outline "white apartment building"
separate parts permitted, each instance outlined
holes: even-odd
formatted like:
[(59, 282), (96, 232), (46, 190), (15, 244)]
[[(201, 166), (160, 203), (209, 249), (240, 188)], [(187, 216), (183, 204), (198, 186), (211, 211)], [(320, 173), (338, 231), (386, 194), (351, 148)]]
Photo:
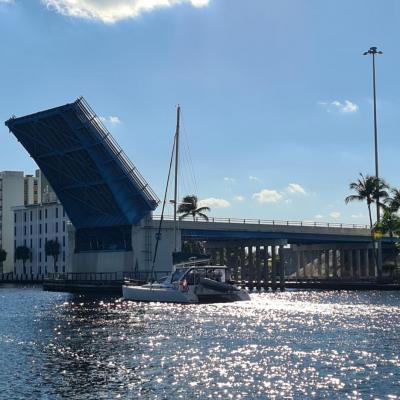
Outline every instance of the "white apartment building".
[(14, 271), (14, 216), (13, 207), (24, 205), (37, 205), (44, 201), (58, 201), (47, 180), (40, 170), (36, 170), (34, 175), (26, 175), (21, 171), (6, 171), (0, 172), (0, 248), (4, 249), (7, 253), (7, 258), (3, 265), (0, 264), (0, 273), (9, 273)]
[(4, 171), (0, 173), (0, 248), (4, 249), (7, 253), (6, 261), (0, 265), (0, 273), (6, 273), (13, 272), (14, 268), (14, 217), (12, 207), (17, 205), (24, 204), (24, 173), (20, 171)]
[(31, 252), (31, 258), (27, 260), (24, 269), (22, 260), (15, 260), (14, 274), (42, 275), (49, 273), (54, 272), (54, 266), (53, 257), (45, 255), (45, 243), (49, 240), (56, 240), (60, 245), (60, 251), (57, 264), (58, 268), (58, 272), (69, 272), (67, 229), (68, 219), (63, 207), (59, 201), (54, 201), (54, 196), (50, 201), (45, 203), (21, 206), (13, 208), (14, 216), (14, 247), (25, 246), (29, 248)]

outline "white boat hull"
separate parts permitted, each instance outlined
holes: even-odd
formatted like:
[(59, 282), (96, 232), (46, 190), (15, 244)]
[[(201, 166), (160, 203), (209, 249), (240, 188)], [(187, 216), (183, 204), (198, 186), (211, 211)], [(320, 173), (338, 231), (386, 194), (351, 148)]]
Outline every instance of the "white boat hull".
[(182, 291), (174, 287), (168, 287), (158, 284), (147, 284), (142, 286), (130, 285), (123, 285), (122, 290), (124, 299), (145, 302), (158, 302), (181, 303), (204, 303), (242, 301), (250, 300), (249, 294), (244, 290), (238, 289), (228, 292), (222, 292), (200, 286), (190, 286), (187, 291)]
[(163, 287), (157, 284), (156, 285), (146, 284), (148, 285), (138, 286), (124, 285), (122, 288), (123, 298), (130, 300), (148, 302), (159, 302), (182, 303), (197, 303), (199, 299), (188, 292), (183, 292), (172, 287)]

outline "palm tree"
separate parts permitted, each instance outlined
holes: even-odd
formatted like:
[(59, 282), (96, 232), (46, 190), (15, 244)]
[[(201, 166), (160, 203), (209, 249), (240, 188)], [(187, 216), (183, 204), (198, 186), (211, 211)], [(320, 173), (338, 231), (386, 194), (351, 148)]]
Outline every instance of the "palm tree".
[(192, 215), (194, 222), (197, 216), (208, 220), (208, 216), (203, 213), (206, 211), (210, 211), (210, 207), (198, 207), (198, 200), (197, 196), (193, 195), (186, 195), (181, 202), (178, 207), (177, 213), (182, 214), (179, 219), (183, 219), (191, 214)]
[(360, 178), (355, 182), (350, 183), (349, 188), (357, 192), (355, 195), (350, 195), (345, 198), (345, 203), (347, 204), (353, 201), (366, 201), (367, 203), (370, 225), (371, 230), (373, 229), (373, 225), (371, 211), (371, 204), (375, 202), (377, 197), (382, 198), (387, 198), (388, 194), (386, 190), (388, 186), (384, 180), (368, 175), (364, 176), (364, 175), (360, 173)]
[(18, 246), (15, 250), (15, 259), (18, 260), (22, 260), (23, 264), (23, 271), (25, 275), (26, 273), (26, 261), (30, 258), (31, 254), (31, 250), (26, 246), (25, 245), (23, 246)]
[[(400, 217), (395, 214), (388, 209), (386, 209), (382, 218), (380, 222), (376, 224), (375, 223), (374, 232), (377, 232), (382, 235), (387, 234), (392, 238), (395, 236), (400, 237)], [(396, 272), (398, 268), (397, 256), (399, 251), (398, 246), (398, 241), (395, 245), (396, 250), (395, 259)]]
[(5, 260), (6, 261), (7, 256), (7, 252), (4, 249), (0, 248), (0, 264), (1, 268), (0, 273), (3, 273), (3, 268), (2, 264)]
[(59, 253), (60, 255), (60, 246), (57, 240), (50, 240), (46, 242), (45, 247), (45, 252), (47, 256), (51, 256), (53, 257), (54, 267), (54, 272), (58, 272), (57, 264)]
[(393, 213), (389, 210), (385, 210), (384, 214), (380, 222), (376, 224), (375, 223), (374, 231), (379, 233), (383, 235), (388, 233), (391, 238), (393, 238), (395, 234), (396, 236), (400, 236), (400, 217)]
[(399, 211), (400, 207), (400, 190), (398, 189), (393, 188), (390, 192), (391, 192), (391, 197), (389, 197), (386, 199), (385, 200), (385, 204), (389, 205), (388, 206), (387, 208), (393, 213)]

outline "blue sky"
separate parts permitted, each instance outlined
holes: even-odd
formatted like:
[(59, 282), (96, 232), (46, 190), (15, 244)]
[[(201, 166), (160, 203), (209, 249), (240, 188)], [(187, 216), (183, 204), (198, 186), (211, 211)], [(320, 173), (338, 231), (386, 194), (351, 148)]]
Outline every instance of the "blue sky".
[[(367, 223), (367, 214), (364, 204), (345, 205), (343, 199), (349, 194), (348, 185), (360, 172), (374, 174), (372, 116), (371, 59), (362, 56), (362, 52), (375, 45), (385, 52), (377, 61), (379, 145), (381, 174), (394, 186), (400, 186), (398, 175), (399, 74), (400, 60), (397, 41), (400, 36), (400, 3), (396, 1), (250, 0), (0, 0), (0, 120), (4, 121), (13, 114), (19, 116), (70, 102), (82, 94), (109, 128), (125, 151), (161, 198), (163, 193), (175, 124), (175, 105), (182, 105), (184, 148), (188, 147), (195, 180), (187, 162), (182, 163), (181, 195), (193, 192), (212, 206), (212, 216)], [(34, 170), (35, 163), (2, 124), (0, 130), (0, 170)]]

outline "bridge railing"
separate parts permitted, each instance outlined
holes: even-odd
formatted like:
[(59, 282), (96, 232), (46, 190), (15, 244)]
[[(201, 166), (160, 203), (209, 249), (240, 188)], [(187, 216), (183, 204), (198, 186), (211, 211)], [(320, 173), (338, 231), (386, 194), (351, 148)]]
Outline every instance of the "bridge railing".
[[(208, 217), (208, 221), (203, 218), (197, 217), (194, 220), (196, 222), (211, 223), (254, 224), (264, 225), (283, 226), (315, 227), (341, 228), (360, 229), (369, 229), (369, 225), (357, 224), (348, 224), (327, 222), (313, 221), (270, 220), (256, 219), (226, 218), (212, 217)], [(166, 220), (173, 220), (173, 216), (168, 215), (163, 217), (165, 221)], [(161, 220), (161, 215), (153, 215), (153, 220)], [(194, 221), (192, 219), (188, 218), (182, 221)]]

